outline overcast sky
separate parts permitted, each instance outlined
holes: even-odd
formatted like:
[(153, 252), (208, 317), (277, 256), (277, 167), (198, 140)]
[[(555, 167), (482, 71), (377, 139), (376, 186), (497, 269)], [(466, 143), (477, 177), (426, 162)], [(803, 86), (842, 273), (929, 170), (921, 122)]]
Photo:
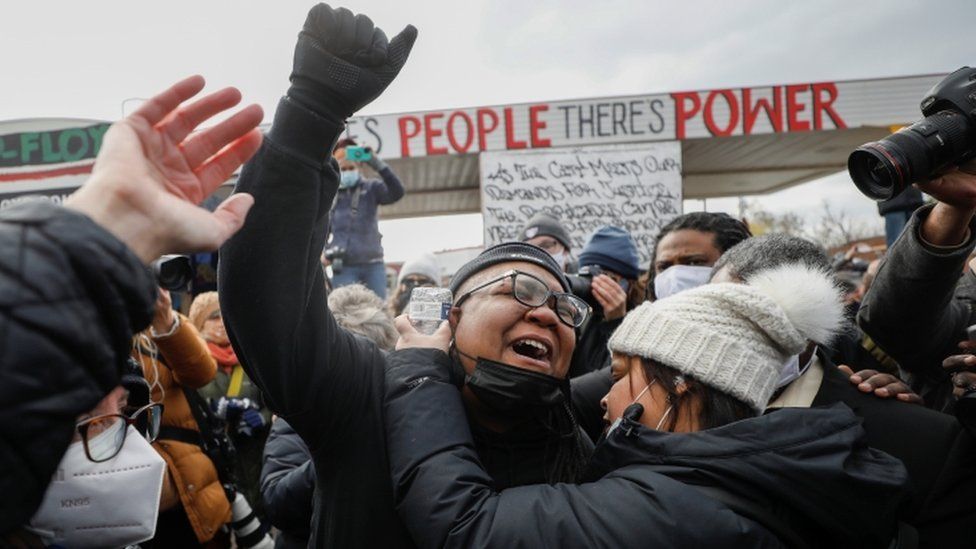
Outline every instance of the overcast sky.
[[(976, 62), (972, 36), (976, 1), (787, 1), (741, 0), (737, 2), (571, 1), (482, 0), (405, 2), (399, 1), (354, 1), (347, 6), (368, 15), (391, 35), (410, 22), (421, 31), (410, 61), (388, 92), (362, 112), (369, 114), (546, 100), (947, 72)], [(208, 0), (153, 2), (107, 0), (88, 2), (65, 1), (5, 2), (0, 22), (4, 99), (0, 104), (0, 120), (51, 116), (103, 119), (119, 118), (125, 98), (148, 96), (187, 74), (202, 73), (213, 87), (236, 85), (248, 101), (261, 104), (269, 117), (287, 84), (295, 38), (311, 2), (291, 1)], [(481, 243), (479, 216), (460, 216), (429, 221), (408, 220), (383, 223), (388, 259), (400, 259), (418, 252), (416, 234), (443, 235), (433, 246), (443, 248)], [(873, 216), (873, 207), (842, 174), (763, 198), (762, 203), (771, 210), (817, 210), (823, 197), (859, 216)], [(709, 201), (708, 209), (735, 209), (735, 199)], [(691, 202), (688, 209), (700, 209), (700, 202)]]

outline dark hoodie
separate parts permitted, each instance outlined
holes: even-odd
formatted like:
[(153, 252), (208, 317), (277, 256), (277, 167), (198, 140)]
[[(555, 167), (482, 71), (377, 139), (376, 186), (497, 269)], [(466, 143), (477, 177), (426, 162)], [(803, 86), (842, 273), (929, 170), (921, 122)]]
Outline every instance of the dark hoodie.
[(390, 354), (385, 405), (387, 443), (398, 512), (419, 547), (779, 547), (785, 544), (761, 523), (746, 517), (695, 486), (712, 487), (770, 510), (813, 547), (884, 547), (890, 542), (907, 495), (907, 474), (901, 462), (865, 445), (859, 419), (845, 406), (816, 409), (787, 409), (702, 432), (682, 434), (657, 432), (627, 418), (598, 445), (591, 463), (592, 481), (581, 484), (534, 485), (496, 491), (479, 462), (464, 415), (459, 391), (451, 383), (447, 355), (430, 349), (411, 349)]

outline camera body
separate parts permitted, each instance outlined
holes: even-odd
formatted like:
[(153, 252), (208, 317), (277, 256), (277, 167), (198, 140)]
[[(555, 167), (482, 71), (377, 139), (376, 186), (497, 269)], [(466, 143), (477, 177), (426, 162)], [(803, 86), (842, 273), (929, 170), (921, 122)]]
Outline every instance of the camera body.
[(323, 254), (325, 258), (330, 262), (333, 272), (337, 274), (341, 272), (344, 266), (344, 262), (346, 257), (346, 248), (339, 246), (333, 246), (325, 250)]
[(185, 255), (180, 255), (172, 254), (170, 255), (164, 255), (152, 262), (151, 268), (159, 286), (170, 291), (176, 291), (184, 289), (194, 277), (194, 270), (189, 257)]
[(570, 292), (583, 300), (593, 308), (594, 312), (598, 312), (602, 314), (602, 307), (592, 294), (592, 279), (598, 275), (603, 274), (603, 269), (598, 265), (592, 264), (581, 266), (576, 275), (566, 275), (570, 285)]
[(946, 167), (959, 164), (976, 155), (976, 69), (963, 67), (950, 74), (932, 88), (923, 99), (920, 106), (925, 118), (879, 141), (864, 144), (849, 155), (848, 166), (850, 176), (861, 192), (875, 200), (887, 200), (898, 194), (914, 182), (923, 181)]
[(349, 146), (345, 148), (346, 154), (346, 159), (353, 162), (366, 162), (372, 159), (372, 155), (371, 150), (365, 147), (353, 146)]

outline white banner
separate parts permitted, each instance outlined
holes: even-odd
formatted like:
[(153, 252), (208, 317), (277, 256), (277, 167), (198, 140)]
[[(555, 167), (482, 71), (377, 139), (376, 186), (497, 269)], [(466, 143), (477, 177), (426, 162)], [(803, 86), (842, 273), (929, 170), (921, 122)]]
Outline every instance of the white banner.
[(681, 213), (682, 199), (680, 142), (668, 142), (515, 152), (490, 152), (480, 154), (481, 192), (486, 246), (508, 241), (520, 240), (522, 230), (527, 220), (541, 210), (556, 216), (570, 233), (574, 254), (578, 254), (589, 235), (602, 226), (611, 225), (628, 230), (636, 241), (642, 264), (649, 261), (654, 238), (662, 226)]
[(921, 118), (919, 103), (927, 91), (945, 75), (922, 75), (882, 79), (784, 84), (750, 87), (664, 93), (439, 110), (409, 113), (354, 117), (349, 120), (346, 135), (372, 148), (385, 158), (405, 158), (505, 150), (510, 151), (748, 135), (821, 131), (869, 126), (880, 127), (909, 124)]

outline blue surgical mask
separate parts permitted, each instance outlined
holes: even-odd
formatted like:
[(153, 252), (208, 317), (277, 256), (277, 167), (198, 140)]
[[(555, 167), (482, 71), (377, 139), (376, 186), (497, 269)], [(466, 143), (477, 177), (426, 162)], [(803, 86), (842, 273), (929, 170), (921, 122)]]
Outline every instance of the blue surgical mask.
[(805, 374), (808, 369), (816, 357), (816, 352), (814, 352), (806, 363), (801, 367), (799, 360), (799, 355), (794, 355), (789, 358), (784, 366), (777, 384), (777, 389), (788, 385)]
[(710, 278), (712, 267), (677, 265), (673, 265), (656, 276), (654, 280), (655, 299), (663, 299), (684, 291), (706, 284)]
[(345, 188), (350, 188), (356, 185), (360, 178), (359, 170), (346, 170), (341, 172), (340, 183), (340, 188), (347, 189)]

